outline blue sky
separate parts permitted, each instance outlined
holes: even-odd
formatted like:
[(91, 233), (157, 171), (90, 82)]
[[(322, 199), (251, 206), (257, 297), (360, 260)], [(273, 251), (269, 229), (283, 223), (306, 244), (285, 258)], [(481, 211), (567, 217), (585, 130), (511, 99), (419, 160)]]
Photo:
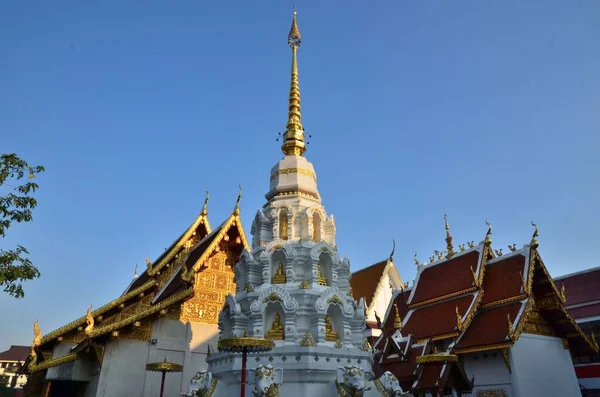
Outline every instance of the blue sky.
[[(314, 136), (305, 156), (315, 165), (326, 211), (336, 216), (338, 250), (350, 257), (354, 271), (389, 256), (393, 237), (397, 242), (395, 260), (404, 279), (411, 282), (416, 272), (411, 258), (416, 250), (422, 262), (444, 245), (443, 213), (448, 214), (456, 244), (484, 239), (487, 219), (494, 225), (494, 248), (530, 242), (532, 219), (540, 225), (540, 251), (553, 276), (599, 265), (597, 251), (600, 226), (600, 166), (598, 158), (600, 115), (600, 2), (595, 0), (411, 1), (298, 1), (298, 23), (304, 39), (299, 56), (303, 125)], [(233, 209), (239, 184), (243, 185), (242, 213), (246, 232), (268, 189), (270, 169), (282, 156), (276, 136), (285, 129), (291, 50), (285, 45), (291, 21), (291, 1), (105, 1), (94, 4), (64, 0), (60, 2), (0, 2), (0, 131), (2, 152), (16, 152), (31, 163), (44, 165), (48, 171), (39, 178), (39, 204), (32, 223), (12, 227), (0, 246), (10, 248), (19, 243), (27, 246), (43, 277), (26, 285), (26, 298), (19, 300), (0, 295), (0, 351), (12, 344), (31, 344), (33, 320), (39, 318), (42, 332), (48, 332), (84, 314), (90, 303), (97, 307), (117, 297), (130, 282), (136, 262), (142, 268), (147, 254), (153, 259), (191, 223), (201, 209), (206, 187), (211, 191), (209, 218), (218, 225)]]

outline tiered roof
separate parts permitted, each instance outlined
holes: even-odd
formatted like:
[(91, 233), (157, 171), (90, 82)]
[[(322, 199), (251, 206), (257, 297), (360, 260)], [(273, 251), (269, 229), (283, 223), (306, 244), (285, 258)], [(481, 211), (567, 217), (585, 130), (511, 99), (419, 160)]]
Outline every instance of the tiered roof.
[[(181, 304), (194, 294), (195, 274), (200, 273), (206, 269), (208, 261), (216, 252), (223, 251), (232, 256), (231, 262), (235, 263), (241, 254), (242, 250), (249, 247), (241, 222), (237, 205), (231, 215), (216, 230), (211, 230), (207, 217), (206, 202), (202, 212), (192, 224), (159, 258), (152, 262), (147, 259), (147, 269), (133, 280), (120, 297), (78, 319), (34, 340), (33, 353), (28, 359), (27, 368), (29, 372), (35, 372), (76, 360), (87, 346), (101, 346), (107, 338), (114, 336), (140, 338), (149, 338), (151, 334), (152, 320), (158, 316), (167, 316), (171, 318), (179, 318)], [(53, 345), (64, 341), (76, 344), (68, 355), (56, 358), (52, 357)], [(98, 358), (101, 362), (101, 350), (97, 350)]]
[[(491, 246), (491, 227), (484, 242), (455, 254), (428, 265), (420, 265), (415, 283), (407, 301), (405, 292), (397, 294), (392, 301), (387, 314), (383, 333), (374, 344), (376, 372), (391, 371), (405, 384), (412, 383), (408, 390), (419, 391), (437, 389), (437, 382), (439, 378), (447, 386), (452, 385), (460, 390), (468, 390), (472, 385), (465, 374), (460, 355), (474, 352), (506, 349), (514, 344), (522, 332), (560, 337), (576, 356), (598, 352), (598, 346), (593, 336), (586, 336), (565, 308), (565, 290), (553, 282), (537, 250), (536, 232), (531, 244), (517, 251), (513, 245), (510, 253), (502, 256), (500, 251), (495, 256)], [(407, 309), (400, 327), (395, 327), (394, 307)], [(393, 352), (388, 346), (401, 346), (407, 353)], [(427, 348), (428, 344), (441, 353), (433, 352)], [(413, 352), (419, 352), (415, 359)]]

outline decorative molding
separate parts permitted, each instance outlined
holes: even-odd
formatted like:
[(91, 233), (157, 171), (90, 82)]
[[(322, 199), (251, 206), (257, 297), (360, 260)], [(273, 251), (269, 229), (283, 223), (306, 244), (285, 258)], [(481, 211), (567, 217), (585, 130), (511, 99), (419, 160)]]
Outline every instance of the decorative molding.
[(303, 168), (299, 168), (293, 167), (295, 168), (288, 168), (280, 169), (277, 171), (271, 174), (270, 178), (270, 182), (280, 175), (299, 174), (300, 174), (311, 177), (312, 178), (316, 181), (316, 177), (315, 173), (311, 170)]
[(438, 297), (430, 299), (417, 303), (408, 305), (408, 309), (412, 309), (427, 305), (433, 303), (463, 295), (477, 291), (479, 287), (469, 287), (469, 288), (458, 291)]
[(289, 292), (284, 288), (278, 285), (271, 285), (262, 292), (257, 299), (253, 301), (250, 307), (251, 312), (258, 313), (262, 313), (266, 304), (265, 300), (270, 301), (272, 295), (281, 299), (283, 309), (286, 313), (294, 311), (298, 308), (298, 302), (294, 298), (290, 296)]
[[(135, 297), (142, 292), (147, 290), (156, 285), (156, 280), (150, 280), (150, 281), (101, 307), (91, 312), (92, 316), (96, 317), (108, 311), (117, 307), (123, 303)], [(76, 329), (86, 323), (86, 316), (82, 316), (82, 317), (59, 328), (42, 337), (40, 343), (42, 345), (51, 341), (66, 333)]]
[(328, 287), (319, 297), (315, 303), (315, 308), (317, 312), (322, 315), (325, 315), (330, 304), (336, 304), (340, 306), (344, 315), (349, 317), (353, 315), (354, 311), (353, 303), (354, 299), (346, 295), (337, 287)]

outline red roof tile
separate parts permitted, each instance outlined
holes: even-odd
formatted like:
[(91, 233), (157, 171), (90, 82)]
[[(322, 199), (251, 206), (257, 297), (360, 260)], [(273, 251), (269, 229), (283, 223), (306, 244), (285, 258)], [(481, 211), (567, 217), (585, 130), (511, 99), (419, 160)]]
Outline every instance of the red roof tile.
[(566, 291), (566, 306), (584, 303), (592, 301), (600, 300), (600, 268), (586, 272), (562, 278), (556, 279), (556, 284), (560, 289), (560, 284), (564, 283)]
[(440, 372), (443, 367), (443, 365), (432, 364), (434, 365), (424, 365), (419, 380), (415, 386), (412, 390), (426, 390), (437, 389), (436, 383), (440, 377)]
[(388, 260), (385, 260), (352, 273), (352, 276), (350, 282), (354, 298), (357, 300), (364, 296), (366, 306), (369, 306), (375, 293), (377, 287), (381, 279)]
[(568, 311), (574, 319), (578, 319), (588, 317), (596, 316), (600, 315), (600, 304), (593, 304), (591, 305), (568, 309)]
[(476, 271), (480, 255), (480, 251), (473, 251), (453, 258), (437, 265), (426, 265), (418, 277), (418, 281), (415, 286), (416, 290), (410, 303), (411, 305), (464, 290), (473, 286), (473, 277), (470, 268)]
[(395, 303), (397, 306), (399, 315), (401, 320), (403, 320), (408, 312), (409, 311), (407, 303), (411, 290), (406, 290), (399, 293), (394, 300), (394, 302), (390, 302), (391, 307), (389, 309), (389, 313), (387, 319), (384, 319), (384, 329), (392, 329), (393, 327), (396, 316), (396, 311), (393, 305)]
[(402, 334), (407, 335), (411, 334), (417, 338), (425, 338), (450, 333), (456, 331), (457, 323), (455, 308), (458, 306), (459, 312), (463, 317), (475, 298), (475, 294), (469, 294), (453, 299), (445, 300), (441, 302), (411, 310), (410, 314), (402, 330)]
[(521, 290), (523, 272), (525, 264), (525, 257), (521, 255), (514, 255), (502, 260), (487, 265), (485, 269), (485, 274), (483, 284), (484, 295), (482, 300), (482, 304), (493, 302), (512, 297), (517, 296), (523, 293)]
[(414, 370), (416, 369), (416, 357), (420, 356), (423, 352), (424, 346), (418, 346), (409, 348), (406, 361), (394, 360), (386, 360), (382, 363), (382, 367), (386, 370), (388, 370), (394, 374), (399, 379), (405, 379), (413, 377)]
[(507, 342), (508, 326), (507, 314), (509, 314), (513, 323), (522, 305), (521, 301), (508, 304), (487, 309), (478, 312), (471, 323), (468, 328), (461, 337), (455, 349), (463, 349), (498, 344)]
[(29, 355), (30, 346), (11, 345), (9, 349), (0, 353), (0, 361), (25, 361)]

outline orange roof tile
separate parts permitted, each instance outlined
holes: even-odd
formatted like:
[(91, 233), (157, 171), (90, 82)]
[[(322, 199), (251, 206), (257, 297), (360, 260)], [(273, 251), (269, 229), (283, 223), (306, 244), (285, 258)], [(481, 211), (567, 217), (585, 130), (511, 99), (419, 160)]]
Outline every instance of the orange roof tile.
[(365, 297), (365, 305), (368, 307), (373, 299), (376, 289), (381, 279), (388, 260), (385, 260), (352, 273), (352, 276), (350, 282), (354, 298), (358, 301), (361, 297)]

